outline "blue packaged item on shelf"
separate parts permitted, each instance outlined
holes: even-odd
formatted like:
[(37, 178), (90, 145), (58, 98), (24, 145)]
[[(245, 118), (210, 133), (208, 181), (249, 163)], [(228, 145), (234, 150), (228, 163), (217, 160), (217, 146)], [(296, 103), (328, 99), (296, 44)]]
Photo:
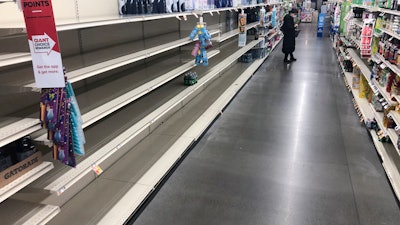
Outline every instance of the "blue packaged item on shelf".
[(240, 61), (245, 63), (249, 63), (253, 62), (253, 56), (252, 52), (249, 52), (244, 54), (240, 57)]
[(190, 86), (196, 84), (198, 81), (198, 76), (196, 72), (189, 72), (184, 75), (184, 85)]

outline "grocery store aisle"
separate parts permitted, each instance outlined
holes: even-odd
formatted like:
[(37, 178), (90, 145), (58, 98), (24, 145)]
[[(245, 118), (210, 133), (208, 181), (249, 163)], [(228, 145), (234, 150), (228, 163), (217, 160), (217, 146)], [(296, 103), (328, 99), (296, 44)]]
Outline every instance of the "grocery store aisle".
[(283, 63), (283, 56), (279, 47), (263, 65), (194, 148), (173, 173), (159, 191), (134, 221), (135, 225), (278, 225), (338, 225), (342, 224), (357, 225), (399, 224), (400, 218), (399, 208), (376, 152), (365, 128), (359, 122), (351, 101), (337, 68), (336, 58), (331, 48), (331, 44), (328, 38), (316, 38), (315, 24), (301, 24), (302, 31), (297, 41), (295, 56), (299, 61), (287, 65)]

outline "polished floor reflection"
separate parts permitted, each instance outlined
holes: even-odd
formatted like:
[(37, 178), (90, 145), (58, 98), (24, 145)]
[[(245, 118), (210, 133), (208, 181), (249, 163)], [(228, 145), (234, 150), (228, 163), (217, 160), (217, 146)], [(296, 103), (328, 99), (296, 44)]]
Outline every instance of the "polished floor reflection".
[(233, 101), (222, 115), (204, 136), (135, 220), (134, 225), (289, 225), (391, 225), (400, 224), (400, 213), (398, 205), (374, 147), (365, 128), (360, 124), (342, 78), (339, 74), (335, 56), (329, 38), (317, 38), (315, 24), (301, 24), (302, 31), (297, 40), (295, 56), (298, 60), (290, 64), (283, 64), (283, 55), (279, 48), (275, 51)]

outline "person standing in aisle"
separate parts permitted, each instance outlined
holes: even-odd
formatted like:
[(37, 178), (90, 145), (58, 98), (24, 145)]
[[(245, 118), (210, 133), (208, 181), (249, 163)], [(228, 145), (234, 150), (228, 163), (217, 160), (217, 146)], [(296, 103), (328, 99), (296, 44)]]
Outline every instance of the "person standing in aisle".
[[(297, 9), (293, 8), (290, 12), (289, 14), (285, 15), (283, 24), (281, 28), (282, 31), (284, 36), (283, 39), (283, 44), (282, 51), (285, 55), (284, 62), (286, 63), (294, 61), (296, 61), (296, 58), (294, 58), (293, 53), (295, 50), (295, 43), (296, 29), (297, 25), (294, 21), (294, 17), (297, 16)], [(290, 55), (290, 59), (288, 59), (289, 54)]]

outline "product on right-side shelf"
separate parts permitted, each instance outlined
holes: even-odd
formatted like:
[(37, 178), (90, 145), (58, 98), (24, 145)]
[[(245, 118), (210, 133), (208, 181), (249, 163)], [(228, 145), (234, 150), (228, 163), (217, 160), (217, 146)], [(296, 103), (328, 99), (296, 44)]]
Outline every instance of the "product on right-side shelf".
[(190, 86), (196, 84), (198, 81), (198, 76), (196, 72), (189, 72), (184, 75), (184, 85)]
[(359, 68), (358, 67), (354, 67), (353, 69), (352, 84), (352, 88), (355, 89), (359, 89), (360, 87), (360, 82), (361, 72)]
[(360, 50), (361, 58), (367, 58), (371, 57), (372, 51), (371, 52), (373, 32), (373, 28), (375, 21), (374, 19), (365, 19), (364, 22), (363, 28), (361, 33), (361, 37)]
[(369, 90), (371, 90), (367, 80), (366, 80), (364, 76), (360, 76), (359, 91), (359, 97), (362, 98), (367, 98), (370, 92), (372, 92)]

